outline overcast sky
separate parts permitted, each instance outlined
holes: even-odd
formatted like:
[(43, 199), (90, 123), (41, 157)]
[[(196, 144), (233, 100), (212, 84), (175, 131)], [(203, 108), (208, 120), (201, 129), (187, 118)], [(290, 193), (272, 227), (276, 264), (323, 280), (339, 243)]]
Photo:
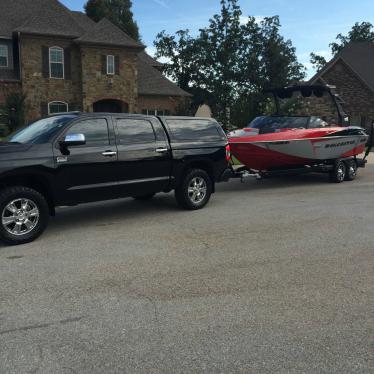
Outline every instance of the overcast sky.
[[(355, 22), (368, 21), (374, 24), (374, 0), (314, 0), (310, 1), (300, 0), (239, 0), (244, 16), (251, 15), (260, 18), (266, 16), (280, 15), (282, 27), (282, 34), (287, 38), (291, 39), (297, 50), (299, 61), (305, 64), (308, 69), (309, 77), (313, 74), (309, 61), (309, 54), (313, 51), (323, 55), (329, 59), (329, 43), (333, 41), (338, 33), (347, 33)], [(139, 24), (142, 40), (148, 46), (148, 50), (152, 55), (153, 49), (153, 42), (157, 33), (162, 30), (172, 33), (178, 30), (187, 28), (196, 33), (198, 29), (207, 25), (210, 17), (220, 9), (220, 0), (133, 0), (133, 6), (134, 18)], [(82, 10), (85, 0), (61, 0), (65, 5), (74, 10)]]

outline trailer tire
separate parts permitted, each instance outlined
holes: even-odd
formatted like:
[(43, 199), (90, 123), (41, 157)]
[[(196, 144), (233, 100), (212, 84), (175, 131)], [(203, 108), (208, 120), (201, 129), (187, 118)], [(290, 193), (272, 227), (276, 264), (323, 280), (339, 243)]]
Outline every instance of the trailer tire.
[(347, 167), (344, 161), (340, 160), (336, 161), (334, 168), (329, 174), (330, 182), (335, 183), (341, 183), (345, 180), (347, 172)]
[(346, 165), (347, 169), (345, 179), (347, 181), (351, 181), (355, 180), (357, 176), (357, 172), (358, 166), (356, 160), (353, 159), (351, 160), (346, 161)]

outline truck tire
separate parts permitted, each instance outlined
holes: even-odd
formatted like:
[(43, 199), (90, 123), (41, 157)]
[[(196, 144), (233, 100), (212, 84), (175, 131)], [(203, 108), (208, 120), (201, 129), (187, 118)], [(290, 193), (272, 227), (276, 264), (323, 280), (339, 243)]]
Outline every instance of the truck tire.
[(346, 165), (347, 169), (345, 179), (347, 181), (352, 181), (356, 179), (358, 166), (357, 167), (357, 162), (353, 159), (351, 160), (346, 161)]
[(155, 193), (151, 193), (149, 194), (137, 196), (134, 196), (133, 199), (141, 201), (145, 201), (150, 200), (157, 194)]
[(185, 175), (179, 187), (175, 191), (175, 195), (177, 202), (183, 209), (190, 210), (197, 210), (203, 208), (209, 201), (211, 196), (212, 190), (212, 181), (209, 175), (205, 170), (199, 169), (190, 169)]
[(329, 178), (330, 176), (330, 182), (335, 183), (341, 183), (345, 180), (347, 172), (347, 167), (344, 161), (340, 160), (336, 161), (334, 168), (330, 173)]
[(3, 188), (0, 193), (0, 212), (1, 216), (0, 233), (0, 240), (9, 245), (15, 245), (24, 244), (32, 241), (41, 235), (47, 226), (49, 218), (49, 208), (46, 199), (38, 192), (30, 188), (21, 186)]

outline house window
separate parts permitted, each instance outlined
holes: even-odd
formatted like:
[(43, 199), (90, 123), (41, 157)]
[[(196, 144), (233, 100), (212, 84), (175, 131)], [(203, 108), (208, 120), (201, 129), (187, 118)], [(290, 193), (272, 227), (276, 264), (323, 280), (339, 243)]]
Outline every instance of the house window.
[(58, 47), (51, 47), (49, 50), (50, 73), (50, 78), (63, 79), (64, 77), (64, 51), (62, 48)]
[(114, 75), (115, 73), (115, 57), (112, 55), (108, 55), (107, 58), (107, 74), (110, 75)]
[(167, 116), (171, 115), (169, 110), (155, 109), (143, 109), (142, 112), (142, 114), (147, 115)]
[(8, 67), (8, 49), (7, 45), (0, 45), (0, 67)]
[(51, 114), (65, 113), (68, 112), (68, 104), (64, 102), (54, 101), (55, 102), (50, 102), (48, 105), (48, 113)]

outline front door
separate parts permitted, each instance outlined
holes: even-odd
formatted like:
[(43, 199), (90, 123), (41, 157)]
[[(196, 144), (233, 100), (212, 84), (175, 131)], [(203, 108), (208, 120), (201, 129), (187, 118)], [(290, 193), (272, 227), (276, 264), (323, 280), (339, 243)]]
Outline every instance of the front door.
[(171, 153), (165, 133), (160, 123), (154, 119), (127, 117), (118, 116), (114, 117), (115, 129), (117, 136), (118, 162), (118, 178), (122, 196), (139, 196), (154, 192), (159, 192), (163, 190), (168, 186), (171, 170)]
[(104, 117), (99, 119), (95, 117), (78, 120), (65, 132), (59, 140), (63, 139), (66, 135), (77, 134), (83, 134), (86, 140), (86, 144), (82, 146), (69, 147), (70, 154), (66, 155), (57, 147), (55, 148), (57, 168), (57, 175), (58, 187), (64, 204), (109, 199), (118, 196), (116, 169), (117, 163), (117, 151), (115, 143), (113, 129), (110, 119)]
[(108, 113), (127, 113), (128, 111), (128, 105), (118, 100), (111, 100), (107, 99), (109, 100), (102, 100), (97, 102), (93, 104), (93, 111), (95, 112)]

